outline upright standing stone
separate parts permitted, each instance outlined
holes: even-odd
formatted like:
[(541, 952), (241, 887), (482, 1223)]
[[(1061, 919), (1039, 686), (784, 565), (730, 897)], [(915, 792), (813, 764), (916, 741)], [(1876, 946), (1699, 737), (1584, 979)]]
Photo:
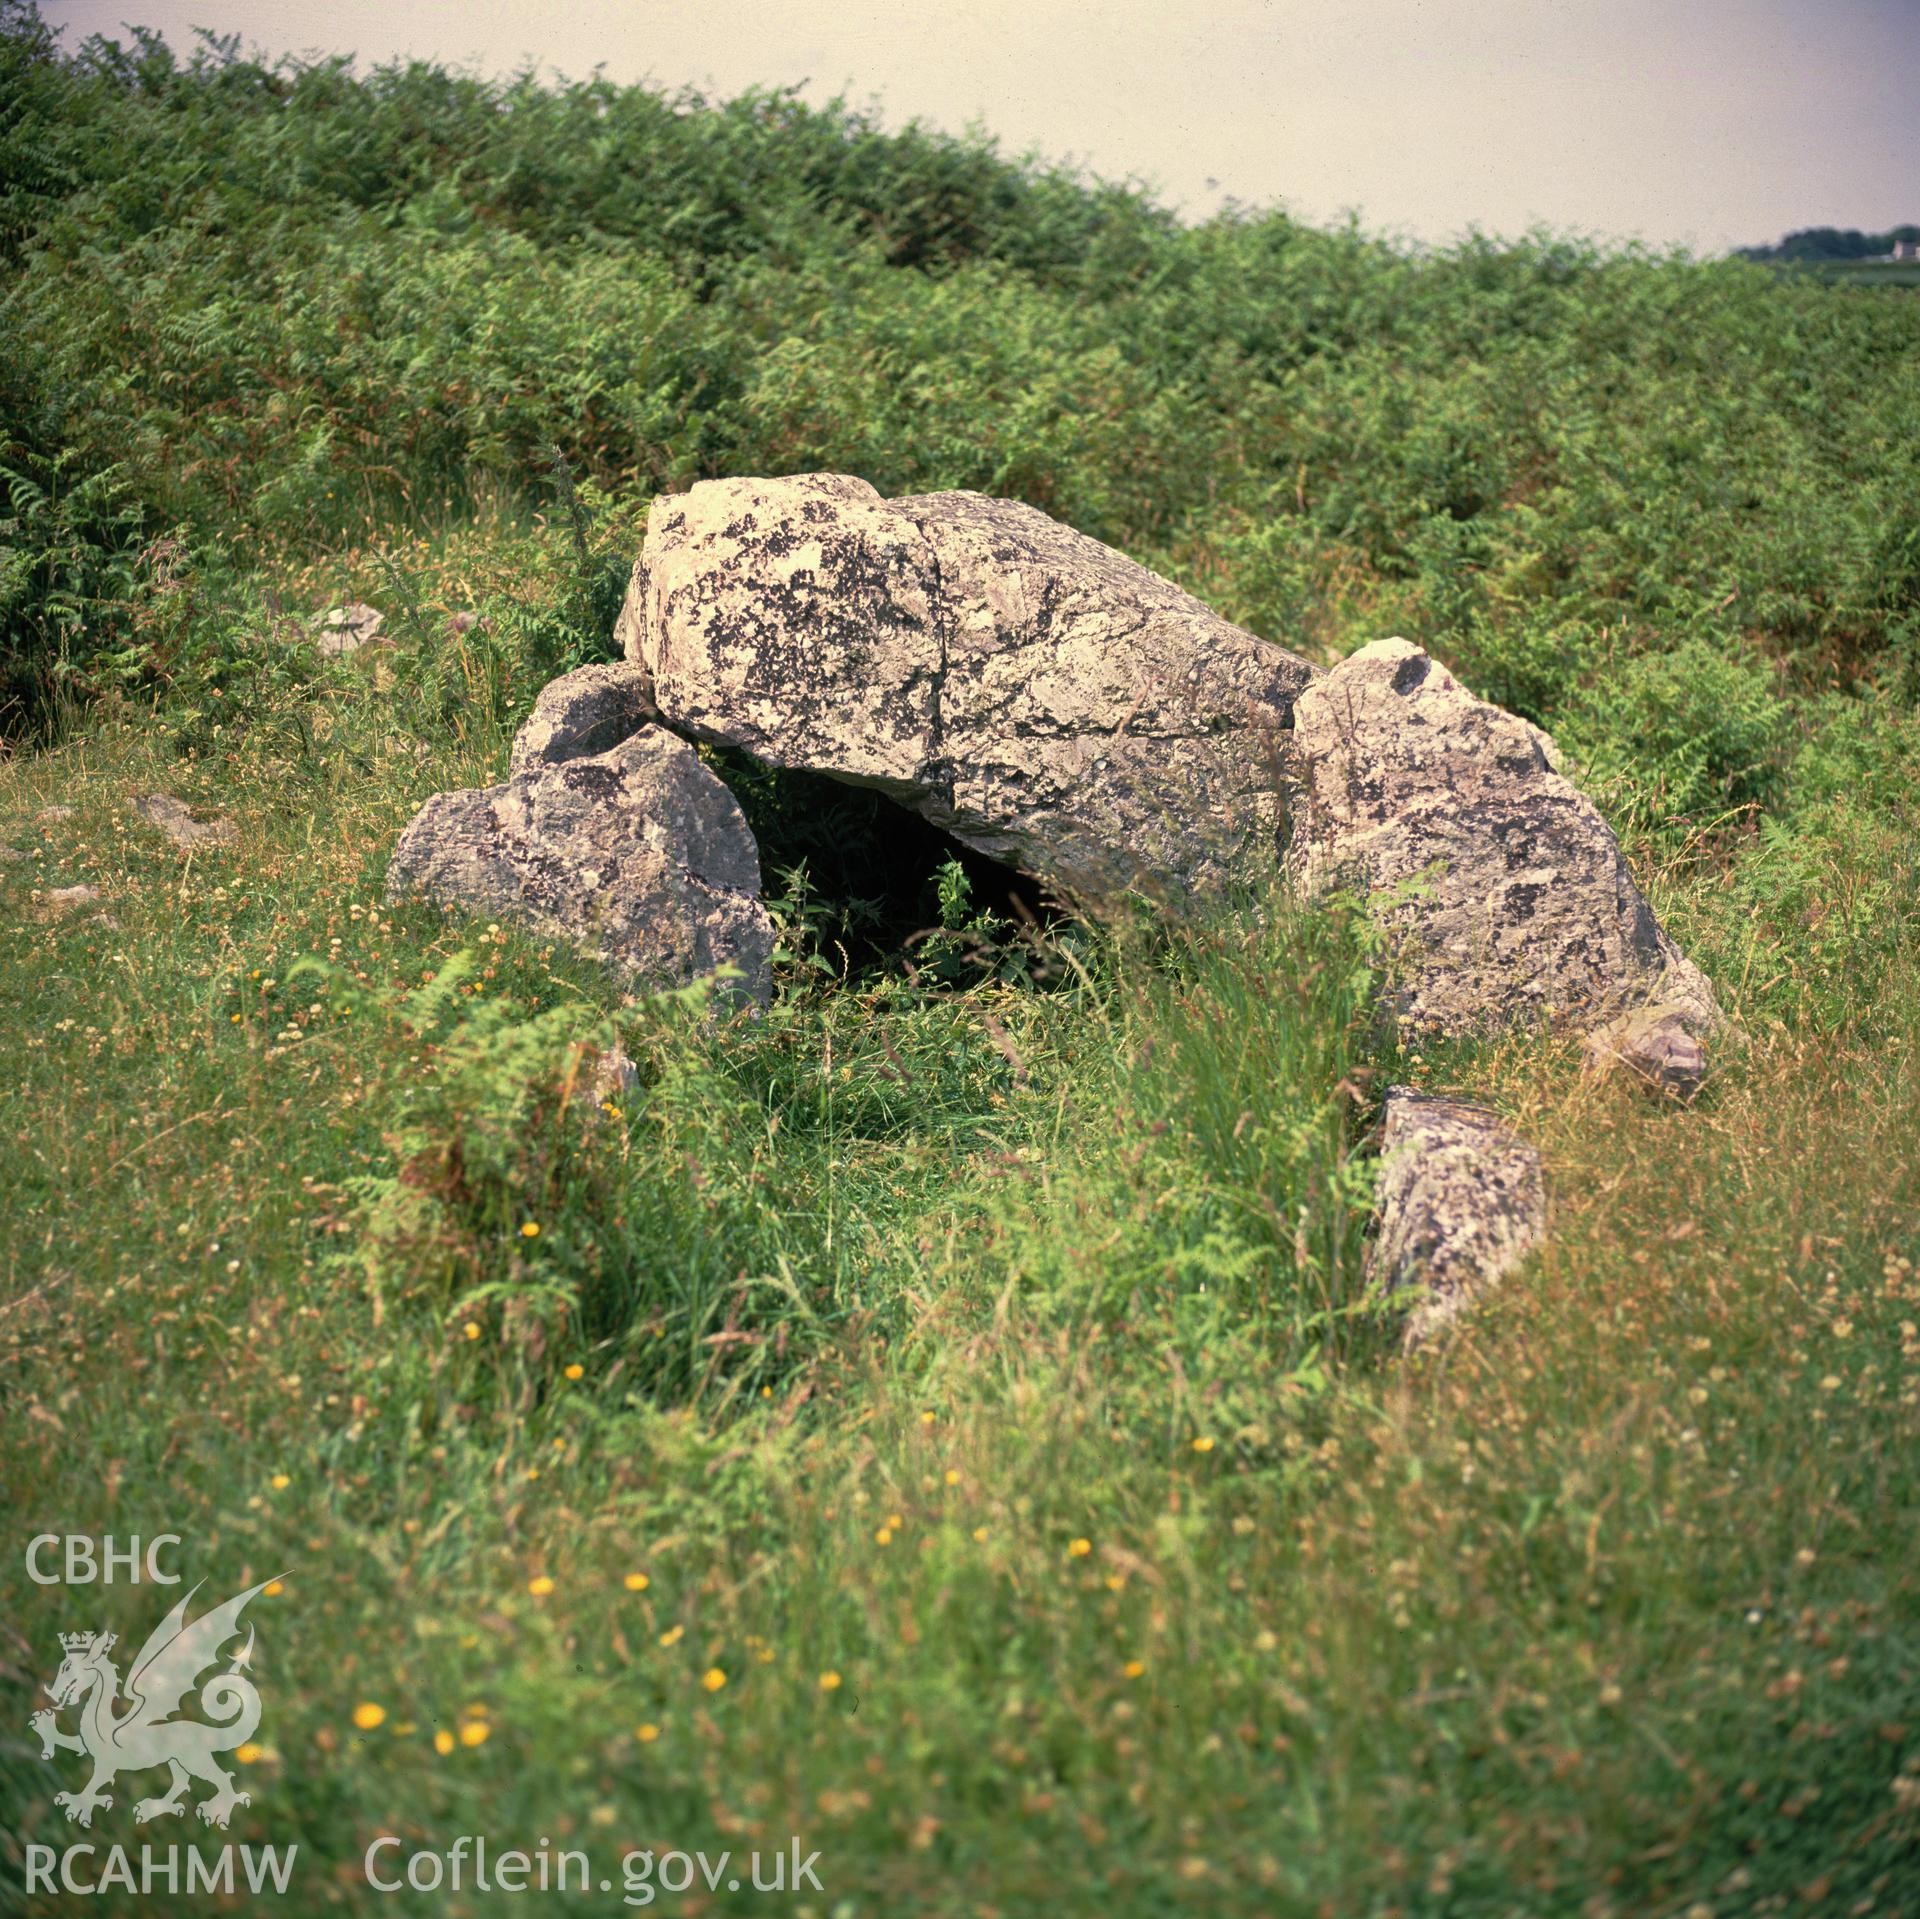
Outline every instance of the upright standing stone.
[(1717, 1019), (1711, 986), (1659, 926), (1599, 811), (1554, 766), (1547, 737), (1526, 721), (1472, 695), (1421, 649), (1398, 637), (1363, 647), (1303, 693), (1295, 708), (1298, 793), (1289, 865), (1310, 891), (1350, 886), (1373, 901), (1393, 936), (1398, 964), (1390, 998), (1399, 1020), (1409, 1030), (1464, 1034), (1514, 1024), (1590, 1025), (1654, 1006), (1698, 1036)]
[(761, 899), (757, 848), (738, 803), (686, 742), (649, 725), (602, 754), (533, 763), (498, 787), (436, 794), (419, 812), (396, 846), (387, 881), (390, 896), (417, 894), (478, 913), (514, 918), (592, 953), (636, 985), (681, 983), (735, 968), (732, 995), (763, 1004), (769, 997), (773, 928)]

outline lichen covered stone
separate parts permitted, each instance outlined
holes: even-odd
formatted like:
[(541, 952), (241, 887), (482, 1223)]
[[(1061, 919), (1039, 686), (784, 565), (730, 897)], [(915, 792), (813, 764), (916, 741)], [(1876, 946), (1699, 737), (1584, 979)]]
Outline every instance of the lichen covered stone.
[(516, 735), (511, 752), (510, 772), (517, 774), (537, 766), (604, 754), (640, 730), (656, 717), (648, 676), (639, 666), (624, 661), (586, 666), (547, 683), (537, 698), (533, 710)]
[(1396, 1085), (1387, 1095), (1382, 1122), (1380, 1180), (1376, 1204), (1376, 1233), (1369, 1252), (1367, 1275), (1389, 1302), (1405, 1306), (1407, 1344), (1419, 1344), (1502, 1280), (1545, 1238), (1547, 1215), (1545, 1180), (1540, 1155), (1485, 1108)]
[(1718, 1019), (1711, 986), (1661, 928), (1598, 809), (1555, 768), (1546, 736), (1528, 722), (1474, 696), (1420, 648), (1398, 637), (1364, 647), (1302, 692), (1295, 708), (1294, 760), (1297, 783), (1289, 867), (1310, 892), (1347, 887), (1369, 899), (1391, 935), (1396, 957), (1390, 1008), (1403, 1029), (1459, 1034), (1527, 1024), (1585, 1027), (1658, 1002), (1698, 1038)]
[(696, 737), (729, 743), (774, 766), (810, 770), (879, 789), (981, 852), (1088, 903), (1136, 891), (1177, 907), (1238, 880), (1257, 885), (1274, 868), (1286, 729), (1311, 669), (1295, 656), (1232, 625), (1174, 584), (1024, 504), (962, 492), (885, 500), (867, 483), (841, 474), (712, 481), (655, 502), (616, 636), (645, 671), (664, 720)]
[(604, 753), (533, 764), (498, 787), (436, 794), (420, 811), (399, 840), (387, 877), (390, 896), (420, 895), (479, 914), (513, 918), (590, 952), (635, 985), (683, 983), (734, 968), (726, 995), (763, 1004), (769, 996), (773, 928), (761, 899), (758, 850), (737, 802), (685, 741), (648, 726)]

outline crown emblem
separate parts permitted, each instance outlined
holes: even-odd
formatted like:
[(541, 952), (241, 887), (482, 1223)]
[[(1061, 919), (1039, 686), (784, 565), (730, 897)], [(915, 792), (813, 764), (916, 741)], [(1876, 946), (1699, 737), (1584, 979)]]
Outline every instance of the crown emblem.
[(77, 1652), (93, 1650), (104, 1651), (110, 1650), (117, 1640), (117, 1635), (110, 1633), (102, 1635), (86, 1632), (62, 1633), (59, 1638), (64, 1651)]

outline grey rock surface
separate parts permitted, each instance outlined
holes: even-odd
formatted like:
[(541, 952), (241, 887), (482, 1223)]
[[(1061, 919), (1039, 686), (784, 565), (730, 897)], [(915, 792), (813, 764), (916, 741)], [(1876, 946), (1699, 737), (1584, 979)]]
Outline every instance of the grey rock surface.
[(337, 657), (351, 654), (383, 638), (385, 620), (378, 610), (364, 603), (353, 602), (332, 608), (321, 616), (317, 626), (317, 648), (323, 656)]
[(1544, 1173), (1540, 1155), (1484, 1108), (1396, 1085), (1387, 1095), (1383, 1119), (1376, 1233), (1368, 1258), (1367, 1277), (1391, 1300), (1403, 1297), (1408, 1308), (1406, 1343), (1419, 1344), (1509, 1274), (1545, 1237), (1547, 1213)]
[(93, 903), (103, 897), (101, 889), (87, 882), (66, 887), (49, 889), (44, 896), (45, 905), (56, 911), (69, 911), (80, 906)]
[(538, 696), (533, 710), (516, 735), (511, 752), (511, 773), (518, 774), (536, 766), (605, 753), (655, 719), (648, 677), (644, 669), (625, 661), (584, 667), (550, 682)]
[(1696, 1036), (1709, 1032), (1718, 1017), (1710, 984), (1660, 927), (1597, 808), (1553, 767), (1547, 738), (1528, 722), (1474, 696), (1419, 647), (1397, 637), (1367, 645), (1306, 689), (1295, 706), (1296, 791), (1289, 868), (1310, 892), (1346, 885), (1372, 899), (1390, 931), (1400, 962), (1391, 995), (1393, 1014), (1409, 1030), (1465, 1033), (1514, 1024), (1591, 1025), (1657, 1003)]
[(571, 1099), (574, 1105), (596, 1112), (611, 1109), (617, 1113), (620, 1103), (630, 1097), (640, 1083), (639, 1067), (616, 1041), (608, 1047), (588, 1050), (580, 1057), (572, 1080)]
[(758, 851), (738, 804), (685, 741), (649, 726), (605, 753), (532, 766), (497, 787), (437, 794), (420, 811), (400, 839), (387, 875), (389, 896), (420, 895), (478, 913), (515, 918), (590, 952), (635, 985), (679, 983), (705, 977), (730, 964), (740, 970), (726, 994), (764, 1004), (769, 996), (773, 927), (761, 900)]
[(1022, 504), (960, 492), (887, 500), (855, 477), (714, 480), (656, 501), (615, 638), (649, 676), (661, 716), (697, 737), (730, 743), (775, 766), (808, 769), (879, 789), (982, 852), (1086, 901), (1138, 890), (1173, 906), (1235, 880), (1257, 880), (1275, 858), (1284, 735), (1311, 670), (1303, 660), (1228, 623), (1190, 595), (1107, 547)]
[(131, 803), (134, 812), (166, 834), (176, 846), (185, 849), (206, 845), (230, 845), (237, 837), (237, 829), (233, 821), (224, 817), (200, 818), (176, 797), (162, 793), (136, 796)]
[(1586, 1035), (1583, 1044), (1587, 1059), (1597, 1067), (1622, 1069), (1651, 1092), (1685, 1102), (1696, 1096), (1707, 1074), (1705, 1050), (1690, 1025), (1686, 1009), (1654, 1004), (1624, 1014)]

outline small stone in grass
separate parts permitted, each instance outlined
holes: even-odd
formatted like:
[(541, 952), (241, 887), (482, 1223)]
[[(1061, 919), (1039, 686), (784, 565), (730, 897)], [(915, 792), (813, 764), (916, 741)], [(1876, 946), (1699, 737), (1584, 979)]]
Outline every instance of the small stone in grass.
[(1627, 1013), (1589, 1034), (1582, 1044), (1587, 1060), (1596, 1068), (1620, 1067), (1648, 1091), (1684, 1102), (1697, 1095), (1706, 1075), (1705, 1050), (1688, 1025), (1685, 1010), (1656, 1005)]
[(575, 1104), (598, 1110), (618, 1103), (629, 1095), (639, 1083), (639, 1068), (617, 1043), (604, 1050), (583, 1053), (574, 1081), (572, 1097)]
[(238, 837), (234, 821), (224, 817), (199, 818), (177, 797), (162, 793), (151, 793), (135, 797), (131, 804), (136, 813), (163, 832), (180, 848), (212, 844), (230, 844)]
[(1390, 1301), (1408, 1308), (1405, 1344), (1418, 1346), (1504, 1278), (1546, 1238), (1547, 1200), (1541, 1155), (1482, 1107), (1397, 1085), (1388, 1091), (1383, 1114), (1376, 1236), (1367, 1256), (1367, 1277)]
[(319, 619), (317, 645), (322, 656), (337, 657), (353, 654), (366, 645), (383, 639), (384, 620), (379, 611), (364, 603), (352, 602), (329, 610)]

